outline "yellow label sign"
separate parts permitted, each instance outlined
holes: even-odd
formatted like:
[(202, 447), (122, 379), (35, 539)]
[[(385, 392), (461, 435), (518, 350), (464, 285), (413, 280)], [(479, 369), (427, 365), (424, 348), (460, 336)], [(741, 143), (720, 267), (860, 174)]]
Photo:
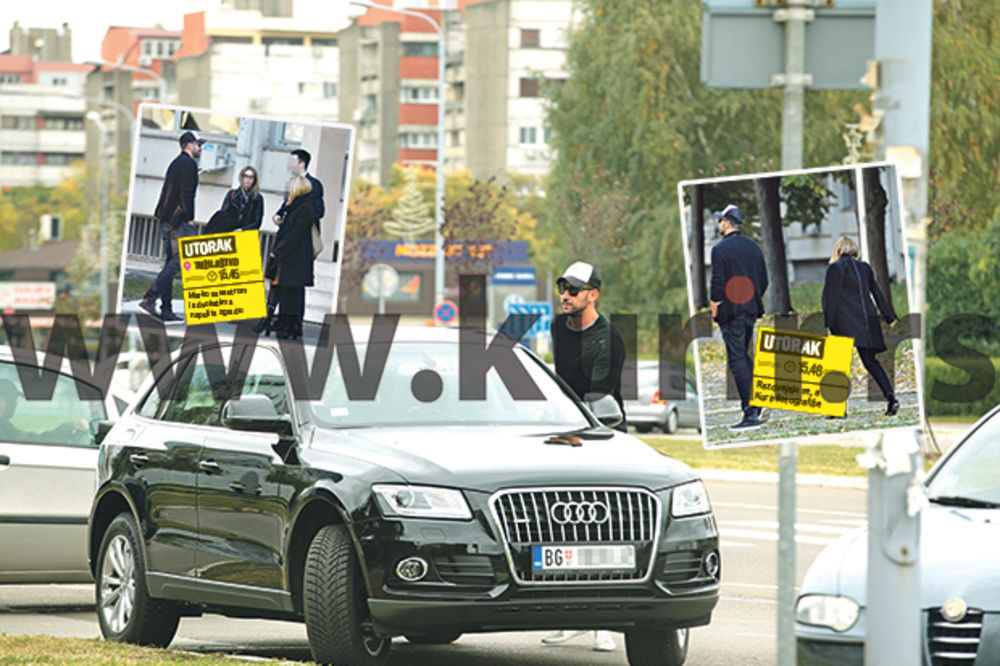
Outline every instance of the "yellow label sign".
[(754, 366), (751, 405), (755, 406), (835, 416), (844, 416), (850, 383), (849, 378), (852, 359), (853, 338), (839, 336), (823, 336), (800, 332), (769, 328), (759, 328)]
[(266, 317), (266, 306), (258, 231), (252, 230), (183, 238), (179, 239), (179, 248), (186, 320), (188, 325)]

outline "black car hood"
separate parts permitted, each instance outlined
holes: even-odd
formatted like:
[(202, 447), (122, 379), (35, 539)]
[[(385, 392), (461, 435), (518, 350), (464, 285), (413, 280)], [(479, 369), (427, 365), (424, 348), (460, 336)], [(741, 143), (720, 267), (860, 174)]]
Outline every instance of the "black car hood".
[(403, 428), (338, 429), (317, 431), (311, 447), (339, 456), (347, 455), (393, 471), (412, 484), (437, 485), (489, 492), (516, 486), (588, 484), (640, 486), (653, 491), (698, 478), (686, 464), (659, 453), (634, 437), (616, 431), (610, 438), (592, 439), (577, 437), (578, 445), (545, 443), (557, 432), (536, 426), (465, 427), (461, 426), (411, 426)]

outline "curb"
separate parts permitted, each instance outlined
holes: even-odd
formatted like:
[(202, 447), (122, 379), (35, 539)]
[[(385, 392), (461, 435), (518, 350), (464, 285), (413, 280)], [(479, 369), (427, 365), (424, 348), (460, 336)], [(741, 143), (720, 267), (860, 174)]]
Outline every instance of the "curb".
[[(703, 480), (777, 485), (779, 480), (779, 473), (769, 472), (755, 472), (735, 470), (713, 469), (695, 469), (694, 472)], [(867, 489), (868, 485), (867, 478), (809, 474), (797, 474), (796, 479), (796, 486), (859, 489)]]

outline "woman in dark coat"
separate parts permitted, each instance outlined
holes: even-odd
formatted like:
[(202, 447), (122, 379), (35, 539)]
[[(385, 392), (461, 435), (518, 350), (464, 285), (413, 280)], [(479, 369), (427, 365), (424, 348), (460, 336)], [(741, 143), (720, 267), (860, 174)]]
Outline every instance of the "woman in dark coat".
[(269, 268), (269, 273), (274, 272), (275, 276), (272, 280), (272, 290), (276, 290), (278, 312), (277, 337), (294, 339), (301, 334), (304, 311), (304, 288), (314, 284), (314, 255), (312, 245), (312, 228), (316, 223), (314, 207), (309, 194), (312, 188), (308, 180), (301, 176), (295, 176), (289, 182), (289, 197), (285, 207), (285, 215), (276, 235), (274, 244), (269, 255), (269, 264), (273, 263), (273, 268)]
[(822, 305), (826, 326), (832, 334), (854, 338), (854, 343), (863, 365), (879, 386), (888, 402), (886, 414), (892, 416), (898, 412), (899, 404), (895, 397), (892, 385), (886, 373), (876, 358), (876, 354), (886, 350), (879, 315), (889, 324), (896, 320), (893, 311), (877, 284), (873, 270), (869, 264), (861, 260), (858, 245), (851, 239), (845, 236), (837, 241), (826, 273), (822, 296)]
[(236, 227), (229, 230), (252, 230), (261, 228), (264, 205), (263, 197), (259, 191), (258, 173), (253, 166), (247, 166), (241, 171), (240, 180), (240, 185), (227, 193), (220, 210), (231, 213), (238, 223)]

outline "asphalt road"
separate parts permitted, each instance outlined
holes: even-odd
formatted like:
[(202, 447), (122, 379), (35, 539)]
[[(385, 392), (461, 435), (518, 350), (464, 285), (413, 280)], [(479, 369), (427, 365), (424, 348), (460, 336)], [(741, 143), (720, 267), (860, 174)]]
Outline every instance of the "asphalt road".
[[(774, 664), (776, 651), (777, 485), (707, 481), (722, 536), (723, 574), (722, 597), (709, 626), (692, 630), (688, 665)], [(543, 646), (538, 642), (545, 632), (518, 633), (467, 635), (449, 646), (414, 646), (399, 638), (394, 643), (389, 664), (398, 666), (434, 663), (438, 666), (481, 663), (502, 666), (627, 664), (622, 634), (615, 634), (616, 651), (603, 653), (591, 651), (589, 635), (562, 646)], [(0, 633), (88, 637), (100, 636), (96, 618), (90, 607), (93, 596), (92, 586), (0, 586)], [(208, 617), (183, 619), (172, 648), (200, 652), (221, 652), (251, 656), (301, 660), (310, 659), (303, 625), (295, 623)], [(797, 581), (801, 579), (814, 557), (836, 537), (864, 523), (866, 507), (864, 490), (799, 486), (797, 504)]]

